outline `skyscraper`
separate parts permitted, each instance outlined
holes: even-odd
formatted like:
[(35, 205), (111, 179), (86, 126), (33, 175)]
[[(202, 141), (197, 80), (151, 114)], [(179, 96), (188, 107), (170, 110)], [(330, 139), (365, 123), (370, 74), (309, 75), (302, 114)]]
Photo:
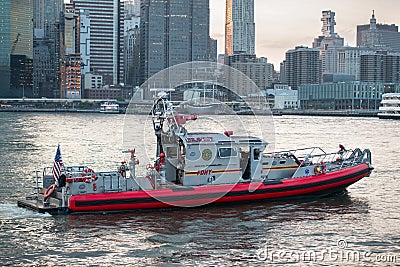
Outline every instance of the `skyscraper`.
[(43, 31), (43, 37), (48, 38), (55, 39), (57, 34), (57, 29), (56, 24), (60, 19), (60, 15), (63, 8), (63, 0), (34, 0), (34, 29)]
[(365, 47), (356, 47), (344, 46), (338, 50), (338, 72), (354, 76), (355, 80), (360, 81), (360, 72), (361, 56), (367, 54), (373, 54), (377, 51), (373, 49)]
[(398, 27), (394, 24), (378, 24), (376, 18), (374, 10), (372, 16), (370, 20), (370, 24), (360, 25), (357, 26), (357, 46), (378, 47), (391, 50), (395, 52), (400, 52), (400, 32), (398, 32)]
[(209, 0), (142, 0), (141, 5), (140, 47), (140, 70), (141, 82), (145, 81), (153, 75), (166, 68), (178, 64), (193, 61), (209, 61), (209, 28), (210, 22)]
[(334, 26), (336, 25), (335, 16), (335, 12), (334, 12), (330, 10), (325, 10), (327, 11), (322, 11), (322, 16), (321, 21), (323, 22), (322, 31), (323, 36), (328, 36), (334, 34), (335, 34)]
[(124, 43), (124, 59), (125, 67), (124, 65), (125, 76), (124, 81), (126, 85), (130, 85), (139, 86), (140, 84), (139, 68), (140, 64), (140, 45), (139, 47), (140, 41), (140, 17), (133, 16), (126, 18), (124, 23), (125, 28)]
[(62, 47), (62, 51), (60, 51), (62, 62), (60, 68), (60, 78), (61, 82), (60, 91), (60, 97), (63, 98), (79, 99), (82, 97), (81, 88), (81, 62), (82, 60), (80, 50), (80, 26), (81, 26), (79, 14), (74, 10), (69, 10), (64, 12), (63, 16), (61, 17), (60, 30), (63, 42)]
[(74, 0), (73, 2), (75, 10), (78, 12), (81, 10), (89, 11), (90, 21), (90, 63), (94, 74), (102, 75), (105, 84), (118, 84), (123, 82), (123, 32), (124, 28), (123, 23), (123, 9), (124, 3), (120, 0)]
[(299, 85), (312, 84), (319, 84), (321, 81), (321, 62), (318, 49), (311, 48), (299, 46), (294, 49), (286, 52), (286, 58), (284, 62), (285, 73), (286, 83), (294, 89), (297, 89)]
[[(269, 74), (270, 68), (269, 64), (266, 58), (257, 58), (256, 55), (242, 54), (237, 54), (232, 56), (228, 56), (226, 64), (231, 67), (236, 69), (240, 71), (250, 78), (258, 87), (261, 91), (269, 87), (269, 83), (268, 77), (273, 74)], [(233, 83), (231, 88), (242, 88), (251, 87), (251, 85), (247, 84), (251, 81), (249, 80), (236, 79), (236, 77), (230, 77)], [(241, 91), (238, 92), (242, 93)]]
[(235, 54), (248, 54), (252, 55), (255, 54), (255, 34), (254, 11), (254, 0), (226, 0), (226, 12), (225, 35), (225, 54), (229, 56)]
[(400, 83), (400, 53), (395, 53), (391, 54), (386, 51), (378, 51), (373, 54), (367, 54), (361, 55), (360, 64), (360, 81), (365, 82), (372, 82), (395, 83)]
[(0, 80), (1, 84), (0, 89), (0, 97), (19, 97), (32, 95), (33, 83), (32, 78), (33, 68), (32, 64), (33, 52), (33, 0), (6, 0), (1, 2), (0, 15)]
[(322, 16), (321, 20), (323, 25), (321, 31), (323, 34), (314, 39), (313, 48), (316, 48), (320, 50), (320, 57), (322, 61), (322, 75), (327, 74), (332, 74), (338, 72), (338, 50), (344, 46), (344, 39), (339, 36), (335, 31), (335, 27), (336, 23), (335, 18), (335, 11), (327, 10), (322, 12)]
[(58, 75), (60, 68), (60, 31), (59, 33), (60, 18), (63, 7), (63, 0), (34, 0), (34, 47), (33, 68), (34, 72), (33, 77), (33, 93), (35, 97), (48, 97), (50, 98), (59, 96), (59, 75)]

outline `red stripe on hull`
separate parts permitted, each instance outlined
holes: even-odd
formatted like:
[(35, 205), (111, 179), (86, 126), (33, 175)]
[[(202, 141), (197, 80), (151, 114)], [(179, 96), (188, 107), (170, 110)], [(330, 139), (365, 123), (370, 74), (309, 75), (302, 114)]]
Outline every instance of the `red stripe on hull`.
[(69, 203), (69, 211), (74, 212), (111, 211), (125, 210), (148, 209), (166, 208), (175, 206), (182, 207), (190, 207), (213, 203), (227, 203), (231, 202), (287, 198), (308, 195), (316, 195), (320, 192), (342, 188), (347, 186), (361, 179), (370, 173), (370, 169), (368, 164), (361, 164), (356, 166), (330, 173), (313, 176), (283, 180), (281, 184), (266, 185), (262, 183), (250, 183), (231, 185), (223, 185), (201, 186), (193, 187), (193, 190), (180, 190), (164, 189), (148, 191), (139, 191), (111, 193), (80, 195), (71, 196)]

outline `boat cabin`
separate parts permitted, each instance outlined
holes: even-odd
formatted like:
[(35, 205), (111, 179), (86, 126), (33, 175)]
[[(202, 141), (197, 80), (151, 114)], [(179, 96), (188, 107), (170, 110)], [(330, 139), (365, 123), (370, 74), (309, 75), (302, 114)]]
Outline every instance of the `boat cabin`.
[(258, 138), (252, 137), (235, 137), (228, 134), (212, 133), (188, 133), (180, 137), (173, 135), (167, 135), (163, 136), (163, 149), (165, 153), (166, 163), (166, 177), (168, 181), (175, 182), (184, 186), (190, 186), (214, 184), (234, 184), (239, 182), (254, 181), (262, 181), (262, 154), (268, 144)]

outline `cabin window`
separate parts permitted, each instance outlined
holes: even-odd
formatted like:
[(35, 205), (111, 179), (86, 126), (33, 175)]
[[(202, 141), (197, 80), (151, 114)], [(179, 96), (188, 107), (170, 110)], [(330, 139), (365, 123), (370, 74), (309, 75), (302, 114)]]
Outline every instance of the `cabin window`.
[(169, 158), (177, 158), (178, 152), (178, 151), (177, 147), (167, 147), (167, 150), (166, 148), (167, 155), (165, 155)]
[(280, 161), (280, 163), (281, 165), (287, 163), (285, 162), (287, 161), (284, 160)]
[(260, 158), (260, 149), (256, 148), (253, 150), (254, 160), (259, 160)]
[(233, 157), (237, 157), (237, 150), (234, 148), (219, 148), (218, 150), (218, 154), (220, 158), (226, 158)]

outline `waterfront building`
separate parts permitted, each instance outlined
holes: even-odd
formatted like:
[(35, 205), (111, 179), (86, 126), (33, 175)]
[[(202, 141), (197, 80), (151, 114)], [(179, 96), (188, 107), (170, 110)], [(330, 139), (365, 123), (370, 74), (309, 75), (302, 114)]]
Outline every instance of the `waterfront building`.
[[(131, 98), (134, 93), (134, 87), (130, 86), (126, 86), (122, 84), (118, 84), (120, 85), (107, 85), (103, 86), (100, 88), (85, 90), (85, 98), (90, 99), (106, 99), (119, 100), (124, 99), (126, 100)], [(100, 76), (94, 76), (91, 78), (97, 78)]]
[(400, 53), (389, 53), (386, 51), (378, 51), (372, 54), (367, 54), (361, 55), (360, 62), (360, 81), (369, 82), (400, 83)]
[(177, 64), (194, 61), (209, 61), (209, 31), (210, 19), (209, 0), (189, 0), (185, 1), (177, 0), (166, 0), (162, 1), (150, 0), (141, 0), (141, 7), (140, 44), (140, 70), (141, 82), (145, 81), (153, 75), (164, 69)]
[(100, 75), (89, 74), (91, 73), (84, 75), (84, 81), (83, 83), (85, 91), (89, 90), (100, 89), (104, 86), (103, 85), (102, 76)]
[(61, 89), (60, 98), (73, 99), (82, 99), (81, 88), (81, 57), (80, 53), (70, 53), (66, 55), (65, 54), (63, 63), (61, 67)]
[(255, 34), (254, 11), (254, 0), (226, 0), (226, 11), (225, 34), (225, 54), (229, 56), (236, 54), (255, 54)]
[(296, 109), (299, 107), (298, 94), (298, 90), (292, 90), (288, 85), (282, 84), (275, 84), (273, 89), (267, 89), (266, 92), (267, 101), (272, 109)]
[(99, 89), (93, 90), (85, 90), (85, 98), (90, 99), (118, 99), (120, 98), (122, 94), (121, 89), (119, 86), (115, 86), (111, 85), (112, 86), (107, 85)]
[(84, 96), (84, 98), (91, 99), (101, 99), (101, 96), (106, 95), (106, 99), (108, 95), (107, 92), (104, 92), (103, 87), (103, 77), (100, 75), (95, 75), (91, 73), (86, 73), (83, 77), (82, 87)]
[(123, 38), (124, 22), (123, 17), (124, 3), (120, 0), (74, 0), (73, 3), (74, 9), (78, 12), (84, 10), (89, 12), (90, 20), (90, 66), (94, 74), (103, 76), (103, 81), (107, 84), (118, 84), (123, 82), (124, 73), (123, 72)]
[(286, 52), (286, 57), (283, 63), (284, 67), (284, 75), (285, 79), (284, 83), (288, 84), (291, 88), (296, 89), (301, 85), (308, 84), (319, 84), (321, 81), (321, 65), (320, 52), (318, 49), (301, 46), (298, 46), (294, 49), (290, 50)]
[(1, 83), (0, 90), (0, 97), (12, 97), (33, 96), (33, 19), (33, 0), (6, 0), (1, 3), (0, 14), (0, 79)]
[(125, 26), (124, 35), (124, 74), (125, 72), (124, 82), (126, 85), (130, 85), (139, 86), (140, 84), (140, 71), (139, 73), (140, 59), (140, 17), (128, 17), (124, 22), (124, 28)]
[(382, 94), (387, 93), (400, 92), (400, 85), (397, 83), (385, 83), (365, 82), (351, 81), (353, 82), (330, 83), (326, 83), (318, 85), (305, 85), (299, 86), (298, 91), (300, 106), (301, 109), (315, 109), (338, 110), (357, 110), (361, 109), (366, 110), (378, 110), (382, 98)]
[(369, 24), (361, 25), (357, 25), (357, 46), (378, 47), (381, 49), (386, 49), (391, 50), (395, 52), (400, 52), (400, 32), (398, 31), (398, 27), (394, 24), (383, 24), (377, 23), (377, 20), (375, 16), (374, 10)]

